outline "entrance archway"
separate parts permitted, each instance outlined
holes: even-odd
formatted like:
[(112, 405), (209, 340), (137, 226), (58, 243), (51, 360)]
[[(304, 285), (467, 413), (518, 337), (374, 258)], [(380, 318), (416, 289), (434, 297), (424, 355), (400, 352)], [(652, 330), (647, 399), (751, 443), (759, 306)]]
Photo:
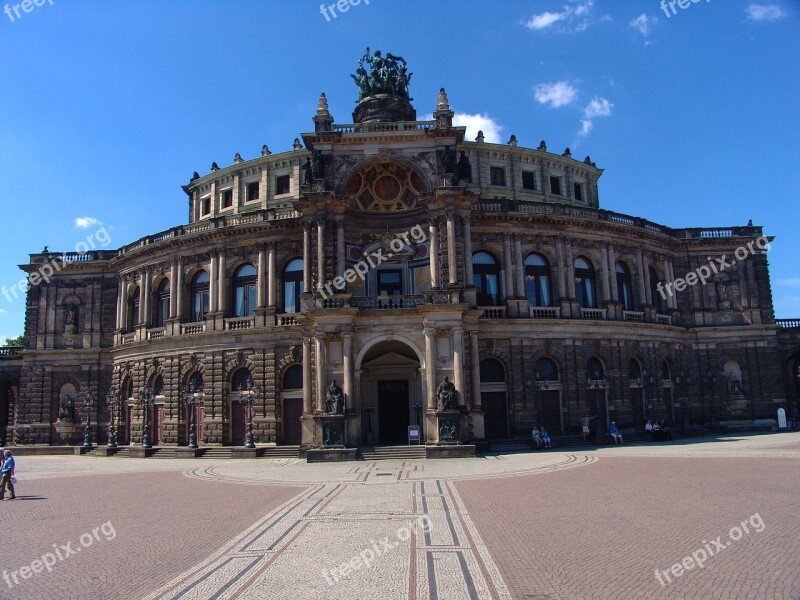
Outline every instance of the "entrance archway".
[(11, 383), (7, 382), (0, 382), (0, 446), (5, 446), (9, 441), (9, 427), (13, 422), (13, 417), (11, 413), (13, 388)]
[(362, 416), (362, 443), (369, 445), (403, 445), (407, 443), (408, 425), (422, 423), (423, 403), (421, 363), (418, 350), (405, 340), (384, 340), (371, 345), (360, 352), (356, 362), (356, 384), (359, 388), (360, 407)]

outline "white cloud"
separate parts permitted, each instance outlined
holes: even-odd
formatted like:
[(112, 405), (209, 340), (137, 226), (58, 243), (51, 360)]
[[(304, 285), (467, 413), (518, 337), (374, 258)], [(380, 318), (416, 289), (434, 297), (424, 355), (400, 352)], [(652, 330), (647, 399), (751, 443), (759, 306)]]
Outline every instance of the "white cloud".
[(595, 0), (570, 0), (572, 5), (565, 5), (560, 12), (545, 12), (533, 15), (525, 24), (528, 29), (539, 31), (551, 29), (560, 32), (585, 31), (593, 22), (591, 14)]
[(559, 108), (563, 106), (571, 104), (577, 97), (578, 92), (577, 88), (567, 81), (561, 81), (553, 83), (545, 83), (537, 84), (534, 89), (535, 98), (539, 103), (548, 105), (552, 108)]
[(770, 21), (774, 21), (779, 20), (788, 16), (788, 13), (782, 9), (779, 5), (773, 4), (751, 4), (746, 8), (747, 19), (755, 22)]
[(75, 219), (75, 227), (81, 229), (85, 229), (89, 228), (93, 226), (97, 226), (102, 225), (102, 222), (97, 219), (93, 217), (79, 217)]
[(630, 20), (629, 26), (637, 31), (641, 35), (646, 38), (650, 35), (652, 25), (657, 19), (650, 17), (643, 13), (631, 21)]
[(586, 136), (592, 131), (594, 124), (594, 118), (611, 116), (612, 112), (613, 104), (606, 99), (601, 97), (596, 96), (587, 106), (584, 110), (584, 117), (581, 121), (582, 127), (579, 135)]
[(467, 126), (465, 138), (470, 141), (474, 140), (477, 136), (479, 131), (483, 131), (486, 143), (501, 143), (501, 138), (500, 133), (504, 128), (487, 114), (476, 114), (456, 113), (453, 120), (454, 126)]
[(7, 311), (4, 309), (0, 308), (0, 314), (7, 314)]
[(792, 278), (788, 279), (778, 280), (777, 283), (778, 285), (791, 288), (796, 288), (800, 289), (800, 278)]

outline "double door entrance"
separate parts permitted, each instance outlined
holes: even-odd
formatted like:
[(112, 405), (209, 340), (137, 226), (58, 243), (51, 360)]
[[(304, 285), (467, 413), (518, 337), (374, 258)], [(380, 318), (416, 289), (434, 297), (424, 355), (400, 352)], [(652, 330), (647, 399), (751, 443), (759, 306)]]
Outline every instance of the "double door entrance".
[(408, 426), (410, 425), (409, 384), (408, 380), (378, 381), (378, 442), (382, 445), (403, 445), (408, 443)]

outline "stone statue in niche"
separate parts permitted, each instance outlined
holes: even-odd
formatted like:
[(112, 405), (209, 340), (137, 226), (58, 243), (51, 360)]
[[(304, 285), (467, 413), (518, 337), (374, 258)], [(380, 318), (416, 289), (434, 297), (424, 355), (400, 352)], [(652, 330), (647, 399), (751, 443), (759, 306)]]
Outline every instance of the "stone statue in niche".
[(456, 167), (455, 176), (456, 182), (464, 181), (471, 182), (472, 178), (471, 162), (464, 151), (462, 151)]
[(73, 422), (75, 415), (75, 399), (66, 394), (60, 398), (59, 405), (59, 416), (58, 420), (62, 422)]
[(311, 161), (310, 157), (307, 157), (305, 162), (303, 166), (304, 176), (304, 185), (311, 185), (313, 181), (313, 165)]
[(449, 380), (448, 376), (445, 376), (443, 381), (439, 385), (436, 392), (437, 402), (437, 407), (439, 411), (456, 409), (456, 390), (454, 384)]
[(65, 306), (65, 325), (64, 332), (68, 334), (73, 334), (76, 332), (77, 316), (77, 308), (74, 304), (70, 304)]
[(342, 414), (343, 410), (343, 393), (341, 388), (337, 384), (335, 380), (333, 380), (328, 389), (325, 402), (326, 408), (325, 412), (328, 414)]

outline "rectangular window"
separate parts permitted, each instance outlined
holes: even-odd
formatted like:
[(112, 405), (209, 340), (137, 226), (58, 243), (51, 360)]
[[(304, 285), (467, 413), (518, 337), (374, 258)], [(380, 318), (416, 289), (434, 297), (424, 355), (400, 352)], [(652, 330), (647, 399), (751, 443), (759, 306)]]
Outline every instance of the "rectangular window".
[(575, 200), (581, 201), (583, 200), (582, 195), (582, 185), (579, 183), (574, 183), (574, 196)]
[(278, 176), (276, 182), (276, 195), (281, 195), (290, 193), (290, 176), (288, 175)]
[(559, 177), (550, 176), (550, 182), (551, 194), (556, 195), (561, 195), (561, 181)]
[(500, 167), (490, 167), (490, 179), (491, 185), (496, 186), (506, 186), (505, 176), (505, 172), (504, 168)]
[(222, 190), (222, 208), (229, 208), (233, 206), (233, 189)]
[(535, 177), (534, 172), (530, 171), (522, 171), (522, 179), (523, 189), (528, 190), (536, 190), (535, 183)]
[(211, 213), (211, 199), (210, 197), (202, 200), (202, 210), (202, 214), (203, 216), (208, 215)]
[(382, 270), (378, 272), (377, 291), (377, 296), (398, 296), (403, 294), (402, 283), (402, 272), (399, 270)]
[(247, 184), (247, 192), (246, 199), (248, 202), (258, 200), (260, 195), (259, 186), (259, 182), (252, 182)]

